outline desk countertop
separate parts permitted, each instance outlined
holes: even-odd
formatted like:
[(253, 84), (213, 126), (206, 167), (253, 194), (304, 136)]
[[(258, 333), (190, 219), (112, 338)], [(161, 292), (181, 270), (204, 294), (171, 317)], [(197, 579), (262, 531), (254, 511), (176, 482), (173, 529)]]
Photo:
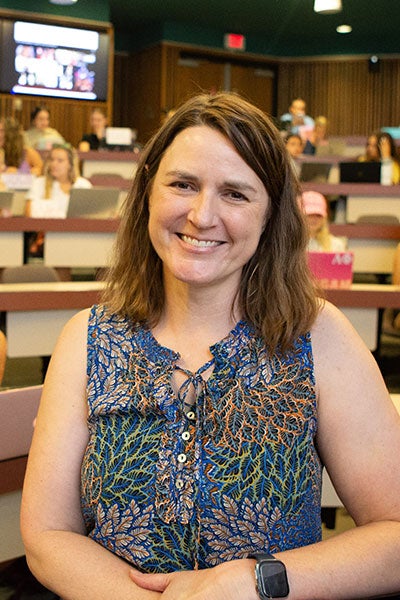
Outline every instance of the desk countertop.
[[(71, 308), (85, 308), (98, 301), (101, 291), (104, 287), (104, 282), (97, 281), (77, 282), (26, 283), (10, 284), (0, 284), (0, 310), (7, 311), (48, 310)], [(339, 307), (378, 308), (400, 308), (400, 286), (373, 284), (354, 284), (348, 289), (335, 289), (325, 290), (326, 298)]]
[(80, 309), (88, 307), (99, 301), (100, 293), (104, 286), (104, 282), (97, 282), (90, 281), (86, 282), (59, 282), (0, 284), (0, 311), (18, 311)]
[(364, 224), (356, 223), (351, 223), (341, 224), (331, 223), (330, 226), (331, 233), (337, 236), (344, 236), (350, 239), (378, 239), (400, 241), (400, 224), (390, 224), (362, 223)]
[(381, 284), (354, 284), (348, 289), (333, 289), (325, 290), (326, 298), (338, 307), (378, 308), (400, 308), (400, 286)]
[(400, 198), (400, 185), (385, 186), (378, 183), (337, 183), (301, 182), (301, 188), (305, 191), (311, 190), (320, 192), (324, 195), (345, 196), (380, 197), (391, 197)]
[[(119, 218), (107, 219), (87, 219), (79, 218), (57, 219), (43, 219), (23, 217), (11, 217), (7, 218), (0, 218), (0, 232), (46, 231), (57, 232), (96, 232), (103, 233), (116, 232), (120, 222)], [(353, 223), (341, 224), (331, 223), (332, 233), (353, 239), (357, 238), (362, 239), (387, 239), (400, 241), (400, 224), (363, 224)]]
[(48, 219), (21, 217), (11, 217), (7, 218), (0, 218), (0, 232), (4, 231), (15, 232), (37, 231), (60, 232), (96, 232), (103, 233), (116, 232), (120, 221), (118, 218), (108, 219), (89, 219), (79, 218), (57, 219)]

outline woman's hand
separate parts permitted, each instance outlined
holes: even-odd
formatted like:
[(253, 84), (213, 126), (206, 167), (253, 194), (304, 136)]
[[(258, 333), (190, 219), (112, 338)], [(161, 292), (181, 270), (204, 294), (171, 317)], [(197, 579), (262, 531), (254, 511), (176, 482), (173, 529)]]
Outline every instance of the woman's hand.
[(132, 568), (130, 572), (131, 579), (139, 586), (144, 589), (161, 592), (161, 600), (211, 600), (258, 600), (255, 586), (254, 561), (246, 559), (241, 559), (223, 563), (213, 568), (194, 571), (181, 571), (165, 574), (144, 574)]
[(379, 147), (382, 161), (383, 160), (387, 160), (391, 158), (391, 149), (389, 140), (387, 138), (383, 137), (379, 143)]

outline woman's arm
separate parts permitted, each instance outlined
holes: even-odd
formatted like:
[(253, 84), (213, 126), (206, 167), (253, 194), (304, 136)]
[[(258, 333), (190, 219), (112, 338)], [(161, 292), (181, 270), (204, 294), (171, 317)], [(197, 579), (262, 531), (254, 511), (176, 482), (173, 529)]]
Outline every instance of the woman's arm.
[[(318, 412), (318, 449), (341, 498), (358, 526), (341, 534), (319, 543), (275, 554), (286, 565), (290, 589), (288, 600), (366, 598), (400, 591), (400, 419), (387, 391), (381, 375), (371, 354), (352, 327), (339, 310), (327, 303), (313, 328), (312, 336), (319, 407)], [(163, 591), (162, 598), (166, 600), (205, 600), (211, 597), (215, 600), (255, 600), (254, 560), (247, 559), (225, 563), (207, 571), (174, 573), (167, 575), (145, 575), (135, 572), (131, 572), (132, 579), (144, 588)]]
[(358, 527), (313, 546), (277, 554), (287, 566), (291, 590), (290, 598), (343, 598), (366, 597), (400, 591), (400, 460), (400, 420), (377, 366), (370, 352), (340, 311), (327, 302), (313, 330), (313, 346), (316, 379), (319, 396), (318, 423), (318, 449), (339, 495)]
[(129, 565), (86, 536), (80, 506), (80, 471), (82, 459), (88, 440), (86, 394), (86, 344), (88, 311), (82, 311), (69, 322), (62, 333), (52, 357), (45, 383), (29, 458), (23, 493), (21, 515), (21, 527), (28, 563), (33, 573), (43, 584), (66, 600), (123, 599), (157, 600), (159, 593), (140, 591), (128, 577)]
[(26, 159), (30, 169), (31, 175), (38, 176), (42, 175), (43, 165), (43, 161), (39, 153), (35, 149), (30, 147), (25, 148), (26, 155)]

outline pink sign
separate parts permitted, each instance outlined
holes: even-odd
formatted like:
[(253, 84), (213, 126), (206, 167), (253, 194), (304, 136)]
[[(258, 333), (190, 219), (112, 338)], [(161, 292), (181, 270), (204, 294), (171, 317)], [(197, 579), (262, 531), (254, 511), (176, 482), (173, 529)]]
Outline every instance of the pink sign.
[(308, 252), (308, 258), (310, 270), (321, 286), (328, 289), (347, 288), (351, 287), (353, 276), (353, 264), (354, 256), (352, 252)]

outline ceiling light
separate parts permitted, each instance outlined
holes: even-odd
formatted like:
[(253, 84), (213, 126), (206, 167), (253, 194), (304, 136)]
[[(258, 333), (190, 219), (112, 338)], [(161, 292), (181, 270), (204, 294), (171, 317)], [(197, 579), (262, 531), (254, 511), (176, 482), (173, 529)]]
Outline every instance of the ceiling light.
[(314, 0), (314, 11), (318, 13), (327, 14), (333, 14), (342, 11), (342, 5), (341, 0)]
[(349, 33), (352, 31), (352, 27), (349, 25), (344, 24), (337, 27), (336, 30), (338, 33), (343, 34)]
[(49, 0), (50, 3), (58, 5), (71, 5), (75, 4), (78, 0)]

